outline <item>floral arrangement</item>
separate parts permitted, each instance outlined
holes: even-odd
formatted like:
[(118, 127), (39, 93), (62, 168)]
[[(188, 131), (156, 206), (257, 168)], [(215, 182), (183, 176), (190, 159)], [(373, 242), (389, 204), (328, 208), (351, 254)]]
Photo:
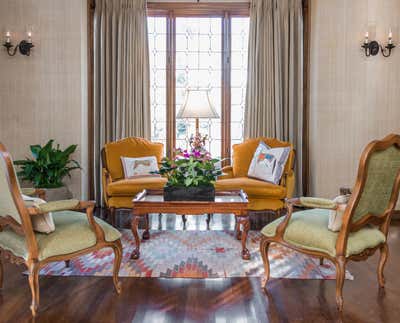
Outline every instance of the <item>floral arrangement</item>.
[(167, 180), (167, 186), (191, 187), (206, 186), (213, 186), (218, 176), (222, 175), (222, 170), (216, 165), (221, 161), (218, 159), (213, 159), (210, 154), (205, 148), (205, 144), (207, 136), (196, 135), (192, 135), (189, 142), (190, 144), (190, 149), (177, 149), (175, 159), (163, 158), (160, 169), (157, 173), (166, 176)]

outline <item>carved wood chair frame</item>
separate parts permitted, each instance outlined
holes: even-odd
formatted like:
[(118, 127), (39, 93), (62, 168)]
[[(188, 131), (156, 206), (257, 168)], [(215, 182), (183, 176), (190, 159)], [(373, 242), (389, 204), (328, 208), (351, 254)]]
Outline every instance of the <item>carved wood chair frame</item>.
[[(343, 217), (343, 223), (336, 242), (336, 256), (333, 257), (327, 253), (305, 249), (294, 245), (284, 240), (284, 234), (293, 213), (293, 207), (299, 204), (299, 198), (287, 199), (287, 213), (282, 221), (277, 227), (275, 236), (271, 237), (263, 236), (260, 243), (260, 250), (264, 264), (265, 272), (262, 282), (262, 286), (264, 289), (269, 279), (270, 272), (268, 256), (268, 249), (271, 243), (277, 243), (299, 252), (310, 256), (319, 258), (322, 264), (324, 258), (331, 260), (335, 264), (336, 270), (336, 302), (338, 310), (342, 312), (343, 306), (343, 287), (345, 276), (346, 263), (351, 260), (356, 261), (362, 261), (372, 256), (379, 248), (380, 252), (380, 258), (377, 271), (378, 282), (380, 289), (384, 287), (385, 281), (383, 271), (389, 254), (388, 250), (387, 237), (389, 227), (392, 214), (395, 207), (399, 193), (400, 183), (400, 169), (397, 173), (392, 190), (388, 206), (382, 214), (367, 214), (360, 219), (353, 222), (352, 218), (363, 192), (364, 187), (368, 176), (368, 163), (370, 158), (374, 152), (382, 151), (392, 146), (394, 146), (400, 149), (400, 135), (391, 134), (380, 140), (376, 140), (367, 145), (362, 154), (360, 160), (357, 178), (353, 193), (345, 210)], [(366, 249), (362, 252), (358, 254), (352, 255), (346, 257), (346, 253), (348, 238), (350, 233), (355, 232), (363, 228), (368, 225), (376, 225), (386, 238), (385, 242), (380, 244), (373, 248)]]
[[(96, 237), (96, 242), (94, 246), (75, 252), (67, 254), (54, 256), (39, 260), (39, 252), (35, 234), (33, 230), (31, 218), (42, 213), (37, 209), (33, 207), (26, 207), (20, 192), (11, 157), (9, 153), (4, 146), (0, 143), (0, 157), (5, 162), (8, 174), (8, 183), (10, 191), (21, 220), (21, 224), (9, 215), (0, 215), (0, 232), (6, 227), (10, 228), (16, 233), (25, 237), (28, 255), (26, 259), (15, 255), (11, 251), (0, 248), (0, 289), (2, 288), (3, 278), (2, 256), (11, 262), (19, 265), (24, 263), (27, 268), (29, 273), (29, 281), (32, 297), (31, 310), (33, 316), (36, 316), (39, 303), (39, 273), (41, 268), (48, 263), (59, 261), (65, 261), (67, 267), (72, 258), (104, 248), (112, 248), (114, 252), (115, 256), (113, 272), (113, 279), (114, 287), (119, 295), (121, 291), (121, 285), (118, 278), (118, 274), (122, 259), (122, 245), (120, 239), (112, 242), (105, 241), (105, 232), (100, 225), (95, 221), (93, 213), (95, 205), (94, 201), (80, 201), (78, 205), (73, 210), (79, 211), (85, 210), (90, 227)], [(43, 190), (36, 190), (36, 194), (43, 197)]]

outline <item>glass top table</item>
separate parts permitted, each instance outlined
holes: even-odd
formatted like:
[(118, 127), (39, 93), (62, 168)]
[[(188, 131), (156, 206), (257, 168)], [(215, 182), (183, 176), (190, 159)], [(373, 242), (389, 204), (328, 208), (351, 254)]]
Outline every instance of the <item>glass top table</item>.
[(248, 201), (247, 196), (242, 190), (222, 191), (216, 191), (215, 201), (164, 201), (162, 190), (144, 190), (133, 199), (132, 216), (131, 228), (135, 239), (136, 246), (132, 253), (131, 258), (137, 260), (140, 256), (140, 240), (138, 232), (138, 224), (141, 217), (145, 217), (145, 229), (141, 238), (145, 240), (150, 239), (148, 213), (174, 213), (178, 215), (182, 215), (184, 223), (186, 222), (185, 215), (198, 215), (207, 214), (207, 227), (209, 227), (210, 218), (212, 213), (230, 214), (234, 214), (236, 219), (236, 224), (235, 228), (236, 234), (236, 238), (242, 242), (242, 258), (246, 260), (250, 260), (250, 254), (246, 246), (247, 236), (250, 226), (248, 215)]

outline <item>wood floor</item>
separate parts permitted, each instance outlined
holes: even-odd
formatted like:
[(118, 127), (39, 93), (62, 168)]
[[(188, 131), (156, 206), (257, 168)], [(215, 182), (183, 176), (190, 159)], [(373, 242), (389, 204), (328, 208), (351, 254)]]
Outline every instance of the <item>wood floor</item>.
[[(107, 277), (40, 277), (41, 301), (38, 318), (34, 322), (210, 322), (383, 322), (400, 322), (400, 223), (396, 221), (391, 227), (389, 241), (391, 254), (385, 270), (387, 284), (384, 292), (379, 292), (376, 276), (377, 255), (364, 263), (350, 263), (349, 269), (355, 277), (355, 281), (346, 281), (344, 288), (344, 312), (342, 316), (338, 315), (335, 305), (335, 281), (309, 280), (272, 279), (268, 284), (267, 292), (261, 291), (258, 278), (199, 279), (122, 278), (123, 293), (118, 297), (114, 292), (111, 279)], [(32, 322), (29, 307), (31, 298), (26, 275), (22, 275), (23, 267), (5, 264), (5, 278), (3, 288), (0, 292), (0, 322)], [(163, 216), (159, 224), (158, 215), (152, 218), (152, 228), (182, 229), (181, 217)], [(229, 229), (233, 227), (233, 221), (231, 217), (215, 215), (213, 219), (211, 229)], [(188, 229), (206, 229), (204, 217), (188, 217)]]

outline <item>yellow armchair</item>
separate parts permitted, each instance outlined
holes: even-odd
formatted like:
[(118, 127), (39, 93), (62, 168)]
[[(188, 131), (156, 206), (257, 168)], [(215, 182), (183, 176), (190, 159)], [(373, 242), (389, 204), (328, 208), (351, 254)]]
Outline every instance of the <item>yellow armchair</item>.
[(125, 179), (121, 161), (121, 157), (134, 157), (132, 158), (151, 156), (155, 156), (160, 164), (163, 154), (163, 143), (154, 143), (145, 139), (136, 137), (130, 137), (115, 142), (107, 143), (102, 150), (102, 184), (104, 201), (109, 211), (112, 223), (115, 224), (115, 210), (122, 208), (127, 209), (132, 208), (132, 200), (135, 195), (145, 189), (162, 189), (166, 182), (166, 178), (156, 177), (146, 177)]
[[(247, 193), (249, 200), (249, 209), (255, 211), (269, 210), (274, 211), (278, 211), (284, 207), (286, 198), (292, 197), (295, 183), (295, 175), (293, 170), (295, 154), (292, 143), (284, 142), (272, 138), (260, 137), (246, 140), (242, 143), (233, 146), (233, 150), (232, 165), (223, 167), (223, 175), (219, 177), (215, 185), (217, 190), (243, 189)], [(271, 147), (290, 147), (291, 151), (288, 158), (282, 178), (278, 185), (247, 177), (248, 170), (254, 154), (261, 140)]]

